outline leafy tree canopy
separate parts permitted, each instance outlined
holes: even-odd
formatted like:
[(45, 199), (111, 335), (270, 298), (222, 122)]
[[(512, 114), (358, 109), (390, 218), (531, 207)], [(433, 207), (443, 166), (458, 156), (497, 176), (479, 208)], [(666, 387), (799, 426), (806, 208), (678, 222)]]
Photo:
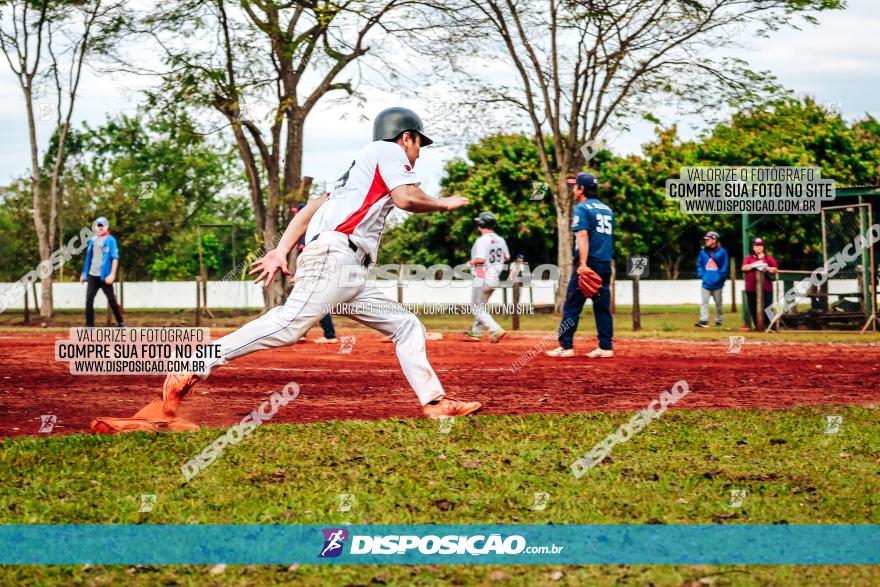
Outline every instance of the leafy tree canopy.
[[(834, 179), (838, 185), (880, 184), (880, 123), (870, 115), (850, 125), (811, 99), (779, 101), (773, 108), (739, 113), (692, 141), (681, 141), (676, 127), (658, 129), (655, 140), (645, 144), (640, 156), (618, 157), (604, 150), (591, 160), (591, 168), (600, 178), (600, 196), (616, 213), (615, 256), (621, 267), (628, 255), (641, 254), (649, 256), (653, 276), (686, 277), (695, 273), (694, 262), (705, 230), (719, 231), (724, 244), (734, 256), (740, 257), (740, 215), (686, 215), (664, 196), (665, 180), (678, 177), (680, 167), (697, 165), (764, 166), (819, 166), (824, 177)], [(415, 215), (385, 233), (381, 257), (382, 262), (458, 264), (467, 260), (471, 243), (477, 237), (472, 218), (482, 210), (490, 210), (499, 218), (499, 233), (509, 240), (512, 255), (523, 253), (533, 266), (556, 259), (556, 216), (551, 198), (532, 202), (533, 185), (541, 185), (540, 162), (532, 139), (521, 135), (495, 135), (468, 146), (467, 158), (449, 161), (442, 184), (445, 191), (470, 198), (471, 205), (452, 214)], [(821, 243), (819, 215), (766, 215), (757, 230), (771, 244), (767, 249), (789, 268), (814, 268)]]

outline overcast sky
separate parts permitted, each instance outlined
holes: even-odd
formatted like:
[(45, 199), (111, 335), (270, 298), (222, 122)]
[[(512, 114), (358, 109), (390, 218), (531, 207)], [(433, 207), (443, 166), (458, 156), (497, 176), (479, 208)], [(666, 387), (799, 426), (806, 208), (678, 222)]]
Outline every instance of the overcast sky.
[[(807, 25), (800, 31), (783, 31), (768, 39), (747, 39), (748, 50), (740, 53), (755, 69), (768, 69), (775, 73), (783, 84), (800, 95), (811, 95), (821, 102), (830, 101), (842, 103), (842, 113), (848, 119), (858, 118), (867, 112), (880, 117), (880, 98), (875, 94), (880, 86), (880, 13), (877, 0), (849, 0), (849, 9), (821, 15), (819, 27)], [(386, 106), (403, 105), (419, 110), (427, 108), (425, 99), (405, 100), (377, 91), (366, 90), (367, 104), (362, 112), (339, 105), (319, 109), (309, 119), (305, 131), (304, 174), (330, 181), (346, 168), (359, 147), (371, 140), (371, 122), (359, 120), (362, 113), (371, 116)], [(0, 186), (26, 173), (29, 168), (29, 152), (23, 98), (4, 60), (0, 66), (0, 100), (4, 106), (0, 111)], [(139, 100), (136, 88), (141, 81), (131, 77), (88, 76), (83, 86), (75, 117), (77, 123), (85, 120), (94, 125), (102, 123), (107, 116), (132, 108)], [(464, 150), (460, 147), (433, 146), (423, 150), (417, 168), (429, 193), (437, 193), (444, 163)], [(645, 123), (613, 141), (612, 148), (617, 153), (639, 152), (641, 144), (653, 137), (652, 125)], [(694, 121), (669, 119), (663, 123), (679, 122), (684, 136), (692, 135), (690, 128)], [(38, 126), (38, 134), (44, 147), (50, 129), (45, 124)]]

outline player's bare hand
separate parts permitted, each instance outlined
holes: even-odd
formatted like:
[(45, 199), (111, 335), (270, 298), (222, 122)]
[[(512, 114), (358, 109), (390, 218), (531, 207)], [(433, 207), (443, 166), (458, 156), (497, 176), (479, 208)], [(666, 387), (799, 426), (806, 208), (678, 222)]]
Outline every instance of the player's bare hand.
[(588, 268), (586, 264), (579, 264), (576, 270), (577, 274), (582, 274), (588, 270)]
[(108, 275), (104, 280), (106, 284), (111, 285), (114, 281), (114, 276), (110, 275)]
[(81, 274), (80, 279), (80, 283), (85, 283), (86, 279)]
[(461, 196), (454, 195), (442, 199), (446, 205), (446, 210), (453, 210), (469, 204), (469, 199)]
[(286, 275), (291, 275), (288, 269), (287, 254), (277, 249), (273, 249), (263, 257), (251, 263), (254, 268), (249, 273), (249, 275), (259, 274), (254, 281), (255, 285), (264, 280), (263, 286), (267, 287), (279, 270)]

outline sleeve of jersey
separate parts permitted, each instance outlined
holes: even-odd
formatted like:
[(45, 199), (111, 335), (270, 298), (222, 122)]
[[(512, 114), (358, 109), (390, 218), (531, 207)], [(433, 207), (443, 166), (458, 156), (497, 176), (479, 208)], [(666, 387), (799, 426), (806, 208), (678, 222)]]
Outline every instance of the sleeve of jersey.
[(383, 149), (378, 161), (379, 172), (389, 191), (390, 191), (401, 185), (411, 184), (418, 185), (421, 183), (408, 160), (402, 148), (396, 145), (393, 145), (398, 148), (390, 149)]
[(484, 239), (480, 238), (475, 243), (472, 249), (472, 259), (480, 258), (486, 260), (486, 243)]
[(574, 211), (574, 221), (572, 224), (572, 231), (576, 232), (590, 229), (588, 215), (586, 209), (580, 206), (577, 206)]

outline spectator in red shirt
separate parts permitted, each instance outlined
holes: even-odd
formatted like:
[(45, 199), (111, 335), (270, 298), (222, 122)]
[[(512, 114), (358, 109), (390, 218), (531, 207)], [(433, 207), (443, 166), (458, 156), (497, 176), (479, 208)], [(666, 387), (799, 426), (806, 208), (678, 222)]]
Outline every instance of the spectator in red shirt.
[(745, 277), (745, 289), (752, 323), (757, 331), (757, 272), (760, 271), (765, 273), (764, 286), (763, 311), (772, 304), (773, 282), (769, 274), (778, 272), (778, 263), (772, 256), (765, 254), (765, 244), (762, 238), (758, 237), (752, 243), (753, 254), (746, 257), (743, 262), (742, 267)]

